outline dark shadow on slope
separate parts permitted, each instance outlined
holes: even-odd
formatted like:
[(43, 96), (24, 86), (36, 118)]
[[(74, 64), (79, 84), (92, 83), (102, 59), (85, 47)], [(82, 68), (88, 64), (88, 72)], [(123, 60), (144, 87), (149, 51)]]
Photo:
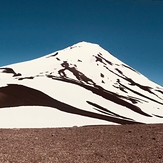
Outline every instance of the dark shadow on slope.
[[(56, 78), (56, 77), (51, 75), (47, 75), (47, 77), (48, 77), (55, 80), (59, 80), (75, 84), (80, 86), (86, 89), (91, 91), (96, 94), (100, 96), (117, 104), (127, 107), (129, 109), (145, 116), (151, 117), (151, 116), (144, 112), (138, 107), (126, 101), (125, 101), (126, 99), (131, 101), (132, 102), (133, 100), (137, 100), (137, 98), (132, 97), (128, 97), (122, 96), (112, 92), (106, 90), (102, 88), (102, 87), (95, 84), (94, 87), (80, 83), (81, 82), (76, 82), (76, 80), (74, 80), (66, 78)], [(123, 100), (124, 98), (125, 100)]]
[(134, 121), (133, 119), (126, 117), (120, 115), (110, 111), (107, 109), (95, 103), (88, 101), (87, 102), (87, 103), (99, 109), (94, 109), (97, 110), (105, 114), (111, 115), (118, 118), (126, 119)]
[(159, 90), (156, 90), (156, 91), (161, 93), (162, 95), (163, 93), (163, 91)]
[[(114, 70), (116, 70), (122, 75), (119, 75), (111, 70), (106, 66), (106, 62), (107, 63), (111, 65), (113, 65), (113, 63), (102, 57), (101, 53), (99, 53), (96, 57), (95, 55), (96, 61), (96, 62), (100, 62), (103, 63), (105, 68), (108, 69), (108, 70), (121, 78), (123, 78), (123, 79), (128, 81), (130, 84), (131, 85), (136, 86), (143, 90), (144, 91), (146, 91), (156, 96), (161, 99), (160, 97), (155, 94), (155, 93), (151, 91), (152, 88), (151, 87), (142, 85), (134, 81), (130, 78), (129, 78), (123, 74), (124, 73), (117, 68)], [(128, 66), (124, 64), (121, 65), (123, 66), (139, 74), (141, 73), (139, 73), (135, 70)], [(161, 93), (160, 90), (159, 92)], [(147, 96), (146, 97), (149, 99)], [(136, 94), (136, 91), (135, 92)], [(140, 93), (139, 94), (140, 96)]]
[(0, 68), (0, 70), (4, 70), (1, 72), (4, 73), (13, 74), (13, 77), (20, 76), (22, 75), (20, 73), (16, 73), (12, 68)]
[[(104, 65), (106, 65), (106, 63), (108, 63), (109, 65), (113, 65), (113, 63), (111, 61), (109, 61), (103, 57), (103, 58), (101, 53), (97, 54), (97, 56), (94, 57), (96, 58), (96, 62), (98, 62), (98, 61), (104, 64)], [(103, 61), (103, 60), (105, 60)], [(106, 61), (104, 62), (104, 61)], [(105, 63), (105, 62), (107, 62)]]
[(92, 80), (85, 75), (81, 72), (76, 69), (75, 67), (77, 66), (73, 65), (76, 66), (74, 67), (70, 67), (68, 62), (66, 61), (65, 61), (61, 64), (62, 68), (63, 66), (64, 68), (58, 71), (58, 74), (62, 77), (67, 78), (65, 71), (66, 70), (70, 71), (80, 82), (87, 82), (85, 83), (90, 84), (91, 83), (92, 84), (96, 84), (92, 81), (94, 80)]
[(129, 120), (116, 118), (111, 116), (107, 116), (91, 112), (83, 110), (80, 109), (64, 103), (54, 99), (40, 91), (21, 85), (9, 84), (8, 86), (0, 88), (0, 108), (8, 107), (25, 106), (46, 106), (55, 108), (68, 113), (76, 114), (88, 117), (104, 120), (120, 124), (132, 124), (137, 123), (139, 122), (131, 121)]
[[(119, 72), (121, 75), (118, 74), (109, 69), (108, 67), (104, 66), (105, 68), (117, 76), (129, 82), (129, 85), (133, 86), (137, 86), (138, 87), (144, 91), (150, 92), (149, 93), (154, 95), (160, 99), (162, 99), (160, 97), (150, 90), (152, 90), (152, 88), (151, 87), (142, 85), (138, 83), (137, 83), (130, 78), (126, 77), (124, 74)], [(129, 88), (125, 86), (125, 88), (126, 88), (131, 91), (138, 95), (139, 95), (155, 102), (160, 103), (158, 104), (163, 104), (163, 103), (161, 103), (158, 101), (151, 98), (140, 93)], [(120, 85), (123, 86), (123, 84)]]
[(152, 114), (155, 116), (159, 118), (163, 118), (163, 116)]
[(124, 64), (121, 65), (123, 66), (139, 74), (141, 74), (132, 68)]
[(34, 77), (32, 76), (28, 77), (26, 77), (18, 78), (18, 80), (30, 79), (34, 79)]
[(132, 89), (131, 89), (128, 87), (120, 83), (119, 84), (132, 92), (145, 98), (157, 103), (163, 105), (163, 103), (160, 102), (151, 98), (144, 95)]
[(122, 75), (124, 75), (122, 71), (117, 68), (114, 69), (117, 71)]
[(56, 57), (54, 56), (58, 55), (58, 52), (56, 52), (56, 53), (45, 58)]

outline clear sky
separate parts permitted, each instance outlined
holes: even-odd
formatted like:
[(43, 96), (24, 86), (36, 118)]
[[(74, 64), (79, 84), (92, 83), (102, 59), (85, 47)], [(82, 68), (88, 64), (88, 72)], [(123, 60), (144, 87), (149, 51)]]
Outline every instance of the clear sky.
[(119, 59), (140, 72), (147, 77), (158, 84), (163, 85), (163, 0), (0, 0), (0, 66), (2, 66), (10, 64), (33, 59), (67, 47), (81, 41), (85, 41), (99, 44), (101, 46)]

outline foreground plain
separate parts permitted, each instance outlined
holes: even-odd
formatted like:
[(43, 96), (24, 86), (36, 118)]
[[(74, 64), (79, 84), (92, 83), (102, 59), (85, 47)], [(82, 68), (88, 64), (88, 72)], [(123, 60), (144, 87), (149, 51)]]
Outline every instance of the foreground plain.
[(141, 124), (139, 125), (121, 125), (92, 126), (77, 127), (65, 128), (55, 128), (33, 129), (0, 129), (0, 162), (3, 163), (44, 163), (93, 163), (95, 162), (104, 163), (163, 163), (163, 124), (157, 124), (147, 125)]

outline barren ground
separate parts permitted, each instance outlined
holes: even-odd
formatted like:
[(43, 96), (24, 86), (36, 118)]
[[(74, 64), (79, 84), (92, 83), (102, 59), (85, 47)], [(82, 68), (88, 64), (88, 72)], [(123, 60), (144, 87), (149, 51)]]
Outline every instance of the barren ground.
[(163, 163), (163, 124), (158, 124), (156, 125), (138, 125), (98, 126), (73, 127), (71, 128), (57, 128), (35, 129), (0, 129), (0, 163), (31, 163), (72, 163), (138, 163)]

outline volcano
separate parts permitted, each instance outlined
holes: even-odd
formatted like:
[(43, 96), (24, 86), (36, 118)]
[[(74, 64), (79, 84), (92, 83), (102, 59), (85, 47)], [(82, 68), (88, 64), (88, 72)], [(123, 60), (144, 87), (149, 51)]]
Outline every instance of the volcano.
[(74, 45), (36, 59), (28, 61), (0, 67), (0, 128), (26, 128), (49, 127), (64, 127), (90, 125), (113, 124), (118, 124), (163, 123), (163, 87), (153, 82), (134, 69), (119, 60), (111, 54), (99, 46), (100, 45), (85, 42), (81, 42)]

